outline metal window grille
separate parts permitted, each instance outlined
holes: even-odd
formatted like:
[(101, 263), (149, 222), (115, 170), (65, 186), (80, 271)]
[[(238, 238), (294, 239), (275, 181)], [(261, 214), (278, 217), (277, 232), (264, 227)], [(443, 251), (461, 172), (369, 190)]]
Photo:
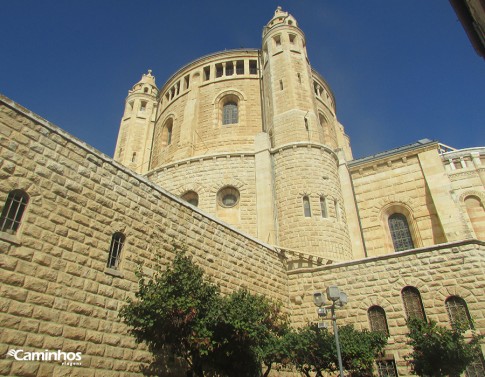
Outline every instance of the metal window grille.
[(20, 190), (15, 190), (10, 192), (8, 196), (4, 207), (0, 216), (0, 231), (15, 234), (18, 230), (20, 226), (22, 218), (24, 212), (29, 199), (28, 195), (24, 191)]
[(396, 377), (398, 376), (394, 360), (378, 360), (377, 363), (378, 376), (381, 377)]
[(405, 287), (402, 291), (402, 297), (407, 317), (408, 318), (417, 318), (422, 320), (426, 320), (424, 309), (419, 291), (414, 287)]
[(466, 377), (484, 377), (485, 375), (485, 363), (482, 355), (481, 355), (473, 361), (466, 369), (465, 374)]
[(238, 123), (238, 107), (236, 103), (232, 102), (229, 102), (223, 105), (223, 125), (232, 124)]
[(368, 314), (370, 325), (372, 331), (380, 332), (389, 337), (389, 332), (385, 312), (383, 308), (379, 306), (374, 306), (368, 309)]
[(119, 265), (121, 252), (123, 247), (125, 238), (123, 234), (118, 232), (114, 234), (113, 234), (109, 252), (108, 262), (107, 263), (107, 267), (110, 268), (117, 269)]
[(311, 210), (309, 198), (306, 196), (303, 197), (303, 202), (304, 216), (307, 217), (311, 217)]
[(465, 301), (461, 298), (457, 296), (452, 296), (447, 299), (445, 303), (446, 307), (450, 320), (452, 326), (457, 326), (461, 325), (469, 329), (473, 329), (473, 324)]
[(404, 250), (413, 249), (414, 246), (410, 231), (406, 217), (402, 214), (396, 213), (389, 217), (388, 222), (391, 235), (394, 246), (395, 251), (400, 251)]

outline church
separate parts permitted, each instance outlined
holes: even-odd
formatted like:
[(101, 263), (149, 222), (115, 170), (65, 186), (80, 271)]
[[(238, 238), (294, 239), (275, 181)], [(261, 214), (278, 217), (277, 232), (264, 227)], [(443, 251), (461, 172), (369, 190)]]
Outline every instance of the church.
[[(150, 70), (128, 91), (113, 159), (105, 155), (6, 97), (0, 97), (0, 177), (0, 200), (3, 206), (0, 219), (1, 347), (5, 356), (9, 350), (81, 352), (82, 360), (75, 366), (39, 361), (20, 361), (10, 356), (0, 359), (0, 375), (44, 376), (59, 375), (141, 376), (141, 366), (151, 360), (145, 346), (136, 344), (117, 314), (138, 287), (134, 270), (141, 264), (146, 274), (173, 260), (172, 242), (186, 245), (191, 255), (226, 292), (245, 286), (251, 291), (281, 301), (295, 326), (318, 321), (312, 293), (336, 285), (348, 295), (348, 304), (337, 311), (338, 323), (387, 333), (388, 339), (385, 356), (376, 363), (377, 376), (411, 376), (405, 357), (408, 352), (406, 318), (430, 319), (448, 327), (457, 320), (466, 320), (472, 330), (485, 334), (485, 147), (458, 150), (428, 139), (359, 159), (353, 159), (350, 138), (337, 118), (335, 97), (325, 79), (309, 63), (304, 34), (296, 19), (279, 7), (263, 29), (261, 48), (228, 50), (201, 57), (180, 68), (159, 88)], [(485, 376), (483, 356), (467, 369), (466, 377)], [(166, 376), (178, 373), (168, 367)]]

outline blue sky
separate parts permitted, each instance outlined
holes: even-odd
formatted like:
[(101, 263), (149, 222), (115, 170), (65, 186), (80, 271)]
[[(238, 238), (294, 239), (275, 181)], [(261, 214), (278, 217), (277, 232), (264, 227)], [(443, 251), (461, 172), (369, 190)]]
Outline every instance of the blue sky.
[(2, 2), (0, 21), (0, 92), (108, 155), (112, 155), (127, 92), (147, 69), (152, 69), (159, 87), (180, 67), (203, 55), (221, 50), (244, 47), (260, 48), (262, 28), (270, 18), (278, 5), (295, 16), (307, 39), (307, 48), (311, 64), (329, 83), (336, 97), (337, 116), (350, 138), (355, 157), (361, 157), (413, 142), (426, 137), (459, 148), (485, 145), (485, 61), (476, 54), (448, 1), (440, 0), (376, 1), (349, 0), (343, 1), (317, 0), (248, 0), (236, 2), (216, 0), (205, 1), (119, 0), (18, 0)]

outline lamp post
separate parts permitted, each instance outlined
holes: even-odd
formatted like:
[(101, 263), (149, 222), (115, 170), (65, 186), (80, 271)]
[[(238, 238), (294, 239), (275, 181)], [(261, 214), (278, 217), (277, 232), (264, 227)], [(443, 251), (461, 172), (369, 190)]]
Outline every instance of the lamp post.
[(344, 377), (342, 361), (338, 331), (336, 320), (336, 315), (335, 310), (336, 304), (339, 304), (342, 308), (348, 301), (347, 295), (343, 292), (336, 286), (329, 286), (326, 290), (327, 299), (333, 303), (329, 306), (325, 308), (325, 298), (321, 292), (315, 292), (313, 296), (314, 304), (318, 307), (317, 312), (320, 317), (326, 316), (327, 312), (327, 308), (331, 308), (331, 313), (334, 333), (337, 352), (338, 363), (339, 365), (340, 377)]

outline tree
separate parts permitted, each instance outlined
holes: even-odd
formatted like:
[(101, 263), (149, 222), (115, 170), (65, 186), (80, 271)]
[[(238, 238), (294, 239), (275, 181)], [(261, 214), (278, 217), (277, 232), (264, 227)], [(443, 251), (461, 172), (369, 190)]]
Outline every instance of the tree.
[(283, 315), (279, 306), (262, 296), (254, 295), (244, 289), (238, 290), (227, 296), (223, 297), (216, 285), (205, 279), (203, 270), (192, 262), (183, 250), (177, 250), (172, 265), (164, 271), (158, 270), (152, 278), (146, 279), (139, 274), (139, 287), (135, 300), (130, 300), (120, 313), (121, 318), (129, 325), (130, 331), (139, 343), (144, 342), (155, 356), (162, 354), (168, 350), (178, 357), (182, 357), (189, 366), (189, 374), (202, 377), (206, 371), (223, 376), (245, 377), (260, 376), (262, 362), (271, 358), (269, 352), (271, 343), (284, 332), (288, 325), (287, 317)]
[(208, 355), (214, 348), (213, 338), (214, 324), (218, 319), (221, 300), (219, 289), (216, 285), (204, 280), (204, 274), (202, 269), (194, 264), (184, 251), (177, 251), (172, 266), (165, 271), (157, 270), (152, 278), (146, 280), (138, 271), (139, 287), (136, 296), (137, 300), (129, 300), (128, 304), (120, 310), (120, 317), (130, 326), (130, 332), (139, 343), (144, 342), (148, 345), (150, 351), (156, 355), (168, 350), (176, 356), (181, 357), (186, 361), (190, 368), (190, 372), (198, 376), (203, 376), (204, 362)]
[[(293, 333), (290, 337), (291, 359), (297, 369), (309, 377), (312, 372), (317, 376), (322, 376), (323, 371), (330, 372), (334, 372), (338, 370), (338, 362), (334, 334), (330, 332), (325, 328), (319, 329), (316, 325), (311, 324)], [(341, 351), (343, 366), (347, 373), (353, 377), (357, 377), (372, 376), (373, 364), (375, 359), (382, 353), (387, 341), (386, 336), (378, 332), (372, 332), (365, 330), (361, 331), (355, 330), (350, 324), (339, 328)]]
[(464, 328), (460, 326), (455, 326), (451, 329), (437, 325), (436, 321), (431, 321), (427, 322), (416, 318), (410, 318), (407, 323), (409, 330), (409, 340), (408, 344), (413, 347), (413, 352), (407, 356), (408, 361), (412, 368), (412, 372), (420, 376), (427, 376), (438, 377), (445, 376), (458, 377), (474, 359), (480, 355), (480, 347), (479, 342), (483, 337), (473, 333), (469, 342), (466, 341), (464, 335)]
[(382, 332), (374, 332), (366, 330), (359, 331), (349, 324), (339, 329), (339, 337), (340, 341), (343, 365), (344, 369), (353, 377), (365, 377), (373, 375), (373, 367), (375, 359), (381, 355), (387, 343), (387, 338)]

